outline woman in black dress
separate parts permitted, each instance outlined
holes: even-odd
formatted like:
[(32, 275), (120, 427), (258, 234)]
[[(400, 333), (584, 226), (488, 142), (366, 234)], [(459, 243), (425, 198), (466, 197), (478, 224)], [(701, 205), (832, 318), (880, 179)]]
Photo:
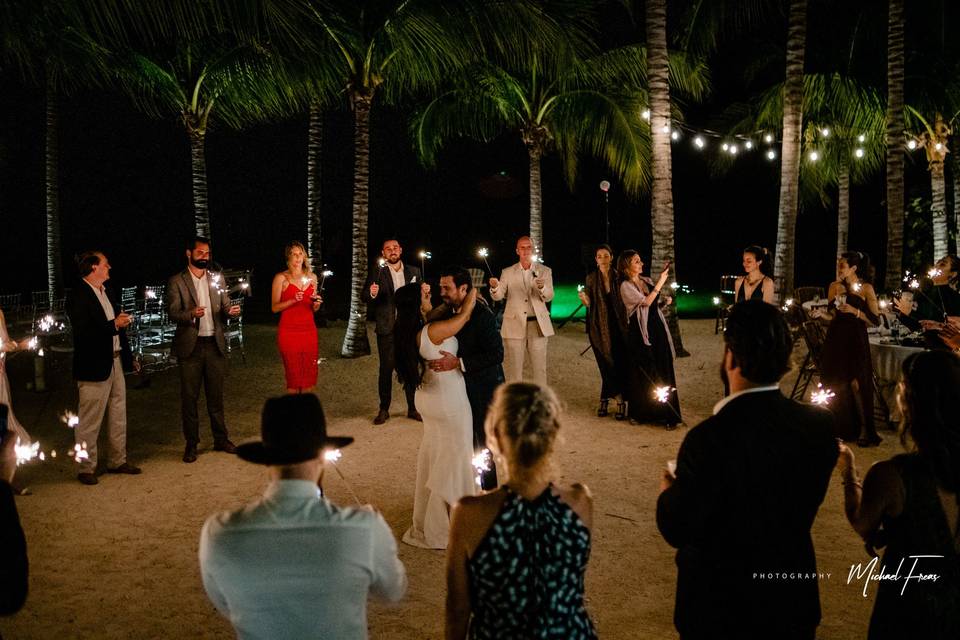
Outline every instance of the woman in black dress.
[(859, 252), (845, 252), (837, 261), (837, 280), (830, 285), (828, 293), (829, 309), (818, 316), (830, 320), (821, 354), (821, 382), (836, 394), (829, 407), (836, 417), (837, 436), (846, 441), (856, 440), (859, 446), (876, 446), (882, 441), (875, 428), (873, 410), (873, 369), (867, 332), (867, 326), (876, 326), (879, 320), (879, 306), (875, 292), (871, 284), (872, 270), (867, 256)]
[(743, 249), (743, 267), (745, 275), (736, 279), (735, 286), (735, 302), (740, 302), (749, 299), (760, 299), (770, 304), (776, 305), (774, 283), (770, 275), (772, 271), (772, 258), (767, 249), (753, 245)]
[(590, 553), (593, 501), (585, 485), (558, 486), (552, 481), (556, 475), (551, 459), (560, 425), (560, 403), (551, 389), (528, 383), (512, 383), (498, 387), (484, 424), (489, 448), (505, 458), (510, 479), (501, 489), (479, 496), (462, 498), (453, 510), (447, 559), (446, 639), (524, 639), (589, 640), (597, 637), (583, 601), (585, 572)]
[(669, 263), (660, 275), (656, 283), (641, 274), (644, 265), (637, 251), (627, 249), (618, 257), (618, 269), (621, 279), (620, 291), (628, 326), (627, 343), (630, 357), (626, 391), (629, 417), (636, 422), (665, 424), (668, 430), (674, 429), (681, 420), (673, 361), (675, 355), (671, 336), (660, 306), (670, 304), (669, 297), (661, 298), (660, 294), (669, 274)]
[(618, 399), (617, 419), (624, 419), (626, 415), (622, 392), (625, 376), (623, 365), (626, 350), (620, 319), (623, 309), (619, 294), (619, 282), (613, 264), (612, 249), (604, 243), (598, 247), (595, 254), (597, 270), (587, 274), (585, 287), (579, 293), (580, 302), (587, 307), (587, 332), (601, 376), (600, 402), (597, 411), (599, 417), (608, 416), (609, 399)]
[[(930, 640), (954, 640), (960, 637), (960, 528), (957, 521), (960, 508), (960, 382), (960, 358), (944, 351), (928, 351), (909, 356), (903, 363), (900, 401), (904, 415), (900, 438), (905, 448), (910, 439), (914, 445), (909, 452), (875, 464), (860, 484), (852, 451), (842, 444), (837, 466), (843, 479), (845, 513), (854, 529), (866, 542), (870, 553), (878, 546), (886, 547), (881, 563), (889, 574), (899, 573), (901, 580), (881, 580), (876, 582), (877, 595), (870, 623), (868, 640), (919, 638)], [(938, 575), (937, 580), (904, 580), (906, 575)]]

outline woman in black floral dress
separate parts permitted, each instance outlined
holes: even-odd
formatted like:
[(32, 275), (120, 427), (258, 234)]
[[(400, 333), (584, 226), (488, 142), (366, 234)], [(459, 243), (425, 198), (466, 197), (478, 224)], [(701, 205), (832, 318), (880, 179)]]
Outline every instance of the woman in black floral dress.
[(578, 484), (563, 488), (551, 482), (554, 472), (550, 457), (559, 427), (560, 404), (552, 390), (530, 383), (514, 383), (498, 388), (486, 420), (487, 444), (505, 458), (510, 479), (503, 487), (486, 495), (462, 498), (453, 511), (448, 548), (446, 624), (446, 638), (577, 640), (597, 637), (583, 602), (584, 576), (591, 549), (592, 499), (586, 486)]

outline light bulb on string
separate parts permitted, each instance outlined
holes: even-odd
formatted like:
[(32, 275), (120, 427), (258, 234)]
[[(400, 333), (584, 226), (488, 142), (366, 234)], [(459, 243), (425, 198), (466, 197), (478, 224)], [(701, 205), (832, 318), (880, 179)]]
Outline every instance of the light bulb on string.
[(730, 147), (730, 146), (728, 143), (724, 142), (721, 147), (723, 151), (728, 151)]
[(738, 148), (736, 144), (730, 146), (729, 153), (735, 156), (738, 152)]
[(863, 158), (865, 153), (863, 148), (857, 148), (854, 153), (855, 157), (859, 158)]
[(819, 153), (815, 150), (814, 150), (809, 153), (808, 157), (811, 162), (815, 162), (820, 159), (819, 158)]
[(774, 160), (776, 157), (776, 152), (773, 150), (768, 150), (766, 154), (766, 157), (770, 160)]
[(935, 150), (937, 151), (941, 151), (943, 147), (942, 143), (938, 142), (935, 145)]
[(821, 129), (821, 133), (823, 137), (829, 137), (831, 132), (829, 128), (825, 127)]
[(651, 113), (649, 109), (644, 109), (641, 114), (642, 118), (648, 121), (649, 121), (651, 117)]
[(664, 124), (661, 128), (662, 133), (670, 133), (670, 128), (669, 124)]
[(917, 145), (916, 141), (912, 139), (907, 142), (907, 145), (908, 149), (912, 150), (916, 149)]
[(773, 142), (773, 138), (772, 134), (766, 134), (764, 137), (764, 141), (769, 144)]
[(753, 146), (753, 145), (752, 141), (748, 140), (744, 143), (745, 150), (752, 150)]
[(680, 136), (678, 131), (672, 131), (670, 135), (671, 135), (671, 139), (675, 141), (678, 140)]
[(693, 141), (694, 145), (699, 149), (703, 149), (705, 147), (705, 143), (704, 139), (700, 136), (696, 136)]
[(861, 143), (865, 142), (866, 136), (865, 134), (860, 134), (857, 139), (859, 140), (857, 141)]

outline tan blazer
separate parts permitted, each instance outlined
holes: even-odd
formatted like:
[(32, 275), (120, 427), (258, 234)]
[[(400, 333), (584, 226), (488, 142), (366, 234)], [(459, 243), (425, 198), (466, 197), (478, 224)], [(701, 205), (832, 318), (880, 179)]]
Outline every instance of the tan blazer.
[[(166, 290), (166, 300), (168, 316), (176, 325), (172, 349), (177, 358), (186, 358), (193, 352), (199, 333), (198, 323), (191, 313), (198, 306), (195, 288), (191, 274), (186, 270), (169, 278)], [(209, 296), (212, 309), (205, 311), (213, 317), (216, 344), (221, 354), (226, 355), (226, 345), (224, 336), (223, 325), (229, 317), (230, 298), (226, 291), (218, 292), (211, 282)], [(210, 282), (210, 275), (208, 271), (208, 282)]]
[(525, 290), (521, 266), (519, 262), (503, 270), (497, 288), (490, 290), (491, 297), (497, 301), (506, 298), (507, 301), (501, 328), (501, 337), (511, 339), (520, 339), (525, 337), (528, 311), (527, 300), (531, 300), (542, 335), (546, 337), (554, 335), (554, 331), (546, 305), (554, 296), (551, 268), (535, 263), (532, 269), (545, 280), (544, 289), (538, 289), (531, 279), (530, 290)]

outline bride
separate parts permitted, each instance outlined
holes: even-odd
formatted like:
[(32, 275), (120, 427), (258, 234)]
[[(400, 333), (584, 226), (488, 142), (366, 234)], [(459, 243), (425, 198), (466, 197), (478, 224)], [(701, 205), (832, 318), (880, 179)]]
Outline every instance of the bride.
[(447, 319), (424, 324), (421, 308), (429, 301), (429, 288), (412, 285), (399, 288), (395, 295), (397, 314), (395, 329), (395, 354), (398, 377), (405, 388), (412, 386), (416, 388), (416, 405), (423, 418), (423, 435), (418, 454), (412, 525), (403, 536), (403, 542), (418, 547), (433, 549), (445, 549), (447, 545), (450, 507), (465, 495), (473, 495), (476, 489), (472, 466), (473, 446), (472, 415), (462, 372), (458, 369), (436, 373), (426, 369), (425, 360), (441, 358), (443, 351), (456, 355), (458, 348), (457, 334), (467, 322), (476, 304), (476, 288), (469, 293), (459, 314)]

